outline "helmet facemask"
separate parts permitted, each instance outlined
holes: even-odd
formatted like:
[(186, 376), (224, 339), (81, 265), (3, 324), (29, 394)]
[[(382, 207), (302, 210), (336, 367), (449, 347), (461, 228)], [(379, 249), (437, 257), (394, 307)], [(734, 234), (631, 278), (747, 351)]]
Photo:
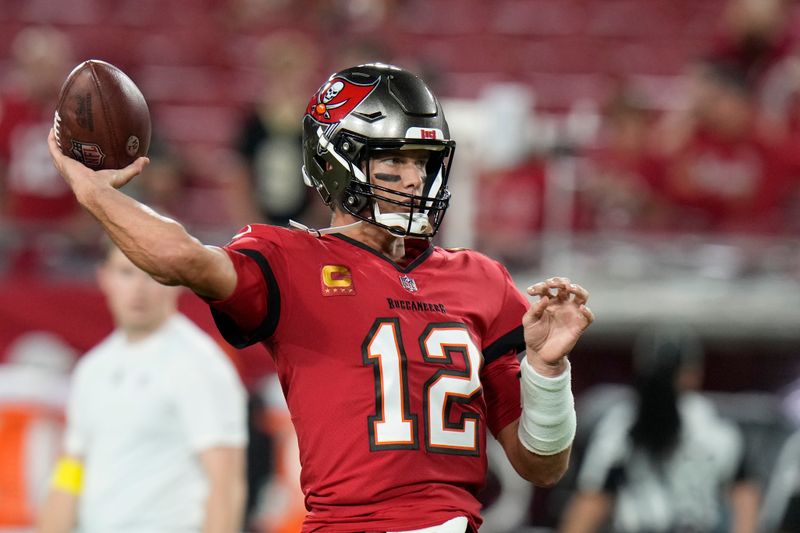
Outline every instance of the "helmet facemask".
[[(446, 187), (453, 147), (439, 143), (424, 144), (414, 139), (413, 144), (402, 141), (392, 140), (388, 141), (359, 139), (344, 135), (343, 143), (356, 147), (354, 160), (350, 166), (353, 170), (340, 207), (354, 217), (382, 228), (397, 236), (404, 237), (429, 238), (435, 236), (449, 203), (450, 192)], [(425, 150), (428, 154), (421, 190), (412, 194), (379, 184), (369, 177), (367, 171), (373, 158), (379, 157), (389, 151), (400, 151), (405, 150)], [(400, 209), (394, 209), (387, 206), (396, 206)]]

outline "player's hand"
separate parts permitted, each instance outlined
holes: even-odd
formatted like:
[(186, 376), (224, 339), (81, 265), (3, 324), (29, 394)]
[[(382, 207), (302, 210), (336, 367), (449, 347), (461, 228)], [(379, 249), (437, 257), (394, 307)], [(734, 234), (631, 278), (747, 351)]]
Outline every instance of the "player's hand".
[(528, 361), (536, 371), (543, 375), (552, 376), (560, 374), (566, 365), (564, 359), (583, 332), (594, 320), (594, 315), (586, 304), (589, 297), (588, 291), (579, 285), (571, 283), (568, 278), (554, 277), (527, 288), (528, 294), (539, 297), (539, 301), (533, 304), (523, 317), (524, 335)]
[(123, 169), (94, 171), (81, 163), (61, 153), (55, 138), (55, 131), (51, 128), (48, 138), (49, 150), (55, 166), (58, 171), (77, 196), (84, 187), (103, 185), (108, 185), (117, 189), (129, 182), (132, 178), (141, 173), (150, 160), (145, 157), (140, 157)]

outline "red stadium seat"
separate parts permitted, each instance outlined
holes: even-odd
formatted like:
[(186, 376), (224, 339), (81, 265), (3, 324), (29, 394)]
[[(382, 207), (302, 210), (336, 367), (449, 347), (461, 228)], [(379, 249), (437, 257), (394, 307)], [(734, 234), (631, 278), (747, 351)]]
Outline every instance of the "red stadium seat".
[(503, 34), (536, 36), (575, 35), (582, 32), (586, 22), (586, 10), (583, 4), (575, 0), (508, 0), (494, 3), (494, 12), (489, 31)]

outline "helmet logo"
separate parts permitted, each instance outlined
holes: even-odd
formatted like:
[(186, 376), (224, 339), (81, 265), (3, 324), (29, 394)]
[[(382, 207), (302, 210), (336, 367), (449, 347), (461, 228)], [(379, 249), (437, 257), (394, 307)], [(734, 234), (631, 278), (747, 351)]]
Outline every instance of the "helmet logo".
[(359, 85), (342, 78), (335, 78), (328, 81), (312, 98), (308, 105), (306, 113), (312, 116), (316, 121), (327, 124), (334, 124), (340, 122), (362, 102), (372, 91), (376, 87), (379, 80), (367, 85)]
[(323, 104), (327, 104), (340, 93), (343, 87), (344, 87), (344, 83), (341, 81), (337, 81), (331, 85), (325, 93), (324, 97), (322, 99)]
[(420, 139), (424, 139), (441, 140), (445, 139), (443, 132), (437, 128), (429, 128), (411, 127), (406, 131), (405, 135), (407, 138)]

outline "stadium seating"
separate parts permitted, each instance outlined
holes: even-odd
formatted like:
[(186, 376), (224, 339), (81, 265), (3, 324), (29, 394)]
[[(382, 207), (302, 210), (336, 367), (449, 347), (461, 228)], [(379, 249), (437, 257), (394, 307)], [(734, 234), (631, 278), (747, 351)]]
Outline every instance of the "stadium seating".
[[(327, 36), (330, 24), (349, 23), (348, 39), (380, 37), (390, 51), (388, 59), (400, 62), (423, 59), (425, 64), (440, 71), (447, 97), (476, 97), (492, 81), (520, 81), (531, 84), (540, 96), (536, 104), (544, 109), (565, 110), (575, 98), (602, 97), (610, 77), (621, 75), (655, 75), (667, 77), (680, 73), (683, 63), (707, 43), (724, 0), (693, 2), (689, 0), (625, 0), (603, 1), (573, 0), (506, 0), (494, 2), (447, 0), (387, 4), (384, 21), (377, 26), (361, 23), (356, 14), (338, 14), (311, 1), (275, 3), (280, 7), (249, 19), (247, 27), (231, 22), (235, 1), (85, 0), (60, 5), (42, 0), (10, 0), (0, 19), (0, 57), (7, 57), (10, 40), (27, 23), (50, 23), (66, 31), (73, 38), (78, 58), (95, 57), (105, 59), (125, 69), (141, 86), (153, 108), (155, 125), (164, 129), (166, 140), (201, 142), (219, 145), (228, 143), (237, 114), (257, 93), (251, 47), (258, 36), (273, 29), (298, 29)], [(0, 75), (8, 66), (0, 62)], [(336, 49), (322, 51), (333, 56)]]

